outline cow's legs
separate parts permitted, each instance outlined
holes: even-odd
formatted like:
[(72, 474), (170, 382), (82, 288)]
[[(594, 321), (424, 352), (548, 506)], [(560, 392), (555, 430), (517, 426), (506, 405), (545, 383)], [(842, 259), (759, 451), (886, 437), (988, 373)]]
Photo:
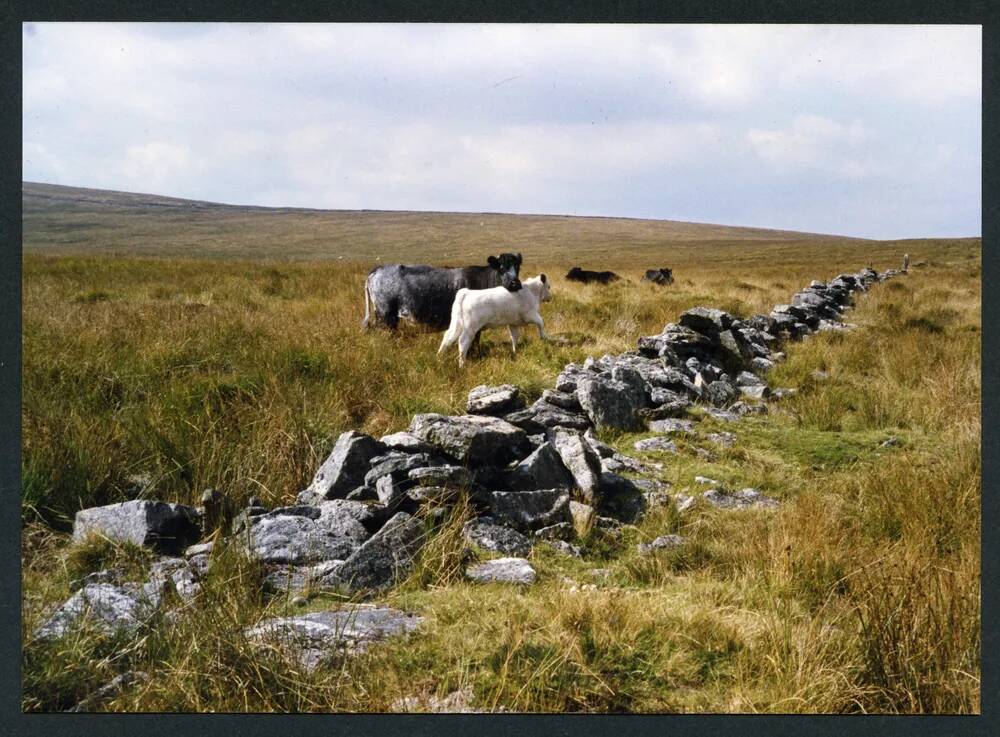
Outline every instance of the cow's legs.
[(471, 345), (472, 349), (475, 353), (475, 355), (480, 357), (483, 355), (483, 351), (481, 342), (480, 337), (482, 333), (482, 329), (476, 332), (475, 336), (472, 341)]
[(464, 367), (467, 354), (475, 336), (475, 334), (470, 331), (463, 331), (463, 332), (459, 339), (459, 367)]
[(510, 326), (508, 328), (512, 344), (512, 353), (516, 354), (517, 344), (520, 334), (520, 329), (515, 326)]
[(540, 314), (537, 314), (530, 319), (530, 323), (537, 325), (540, 340), (548, 340), (548, 336), (545, 332), (544, 327), (544, 322)]

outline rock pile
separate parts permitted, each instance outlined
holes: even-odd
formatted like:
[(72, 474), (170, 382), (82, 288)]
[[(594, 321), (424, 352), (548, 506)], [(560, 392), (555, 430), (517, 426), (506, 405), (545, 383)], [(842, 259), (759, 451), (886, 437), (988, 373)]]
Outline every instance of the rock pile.
[[(448, 505), (465, 492), (478, 515), (464, 527), (468, 543), (508, 557), (467, 570), (470, 581), (532, 583), (536, 574), (524, 558), (534, 544), (548, 544), (571, 556), (580, 552), (571, 542), (581, 530), (595, 525), (610, 530), (638, 520), (649, 507), (670, 502), (660, 481), (622, 477), (621, 472), (647, 473), (658, 467), (618, 453), (597, 439), (594, 430), (654, 431), (660, 435), (634, 444), (638, 452), (677, 453), (675, 438), (694, 434), (697, 416), (685, 417), (693, 403), (701, 403), (709, 416), (728, 422), (767, 408), (763, 401), (787, 394), (770, 390), (764, 376), (781, 359), (780, 344), (823, 330), (849, 328), (840, 319), (852, 294), (892, 275), (867, 268), (856, 274), (842, 274), (827, 283), (814, 282), (769, 313), (739, 319), (721, 310), (704, 307), (691, 308), (657, 334), (638, 338), (637, 350), (569, 364), (537, 401), (527, 406), (519, 389), (511, 385), (473, 388), (464, 415), (417, 414), (407, 429), (378, 439), (353, 430), (343, 433), (295, 505), (268, 510), (255, 500), (230, 525), (267, 569), (267, 585), (290, 593), (327, 586), (352, 592), (384, 590), (405, 576), (439, 514), (418, 514), (422, 507)], [(90, 582), (35, 633), (56, 636), (87, 608), (106, 626), (133, 626), (159, 605), (161, 583), (192, 597), (210, 562), (210, 545), (187, 547), (186, 557), (144, 588)], [(199, 509), (157, 502), (136, 501), (78, 512), (75, 527), (77, 537), (94, 532), (176, 553), (198, 540)], [(311, 664), (315, 642), (326, 642), (341, 623), (333, 613), (325, 619), (312, 614), (263, 624), (252, 631), (254, 638), (276, 632), (298, 632), (308, 641), (303, 658)], [(723, 508), (770, 507), (778, 503), (749, 488), (733, 493), (716, 488), (702, 494), (704, 502)], [(644, 552), (677, 546), (681, 541), (667, 536), (643, 548)], [(361, 621), (393, 621), (399, 612), (362, 615)], [(676, 495), (677, 508), (689, 508), (695, 499)], [(714, 442), (732, 444), (732, 433), (716, 433)]]

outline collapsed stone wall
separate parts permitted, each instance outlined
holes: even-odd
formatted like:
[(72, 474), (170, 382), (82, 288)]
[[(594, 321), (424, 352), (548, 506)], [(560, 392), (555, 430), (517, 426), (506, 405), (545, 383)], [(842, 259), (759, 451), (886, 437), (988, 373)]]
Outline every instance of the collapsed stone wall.
[[(135, 627), (159, 607), (165, 591), (172, 588), (184, 599), (195, 598), (211, 562), (212, 541), (185, 547), (221, 526), (224, 533), (238, 537), (267, 568), (266, 585), (288, 593), (332, 587), (353, 592), (373, 592), (392, 585), (408, 572), (434, 522), (447, 516), (447, 507), (465, 493), (477, 515), (463, 530), (469, 544), (510, 556), (469, 568), (470, 580), (531, 583), (535, 574), (525, 557), (534, 544), (548, 544), (568, 555), (581, 555), (574, 543), (580, 531), (594, 526), (611, 531), (639, 520), (648, 508), (671, 503), (665, 483), (649, 478), (627, 478), (623, 472), (649, 476), (663, 466), (620, 454), (599, 440), (595, 431), (611, 429), (660, 433), (635, 443), (638, 452), (677, 452), (671, 435), (691, 433), (699, 416), (689, 411), (697, 403), (713, 418), (732, 422), (749, 413), (766, 413), (768, 401), (793, 391), (769, 388), (766, 373), (783, 358), (782, 345), (820, 331), (852, 329), (841, 319), (853, 295), (900, 272), (865, 269), (855, 274), (842, 274), (826, 283), (816, 281), (771, 311), (741, 320), (719, 309), (691, 308), (657, 334), (638, 338), (637, 350), (566, 365), (553, 385), (529, 406), (517, 386), (476, 387), (469, 393), (466, 415), (417, 414), (406, 430), (377, 438), (355, 431), (344, 432), (295, 505), (269, 510), (256, 500), (233, 516), (223, 494), (207, 491), (201, 508), (139, 500), (79, 511), (73, 529), (77, 539), (92, 532), (154, 548), (169, 555), (155, 564), (145, 585), (115, 582), (115, 572), (103, 571), (77, 583), (79, 590), (35, 633), (37, 637), (60, 636), (85, 610), (109, 627)], [(756, 490), (727, 491), (708, 479), (698, 479), (710, 486), (700, 501), (724, 508), (777, 505)], [(303, 628), (315, 633), (320, 624), (291, 619), (281, 626), (259, 626), (254, 633)], [(664, 536), (641, 548), (646, 553), (684, 543), (678, 536)], [(382, 612), (401, 631), (410, 631), (413, 622), (400, 612)], [(672, 501), (682, 512), (697, 500), (677, 493)], [(709, 436), (718, 443), (732, 444), (731, 432)]]

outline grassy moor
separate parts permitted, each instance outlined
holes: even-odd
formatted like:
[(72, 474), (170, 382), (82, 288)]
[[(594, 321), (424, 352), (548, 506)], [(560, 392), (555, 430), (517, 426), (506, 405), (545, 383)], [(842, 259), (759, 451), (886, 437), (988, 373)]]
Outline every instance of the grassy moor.
[[(25, 183), (23, 197), (22, 551), (23, 709), (33, 711), (69, 710), (124, 672), (144, 674), (90, 702), (90, 709), (113, 711), (428, 711), (450, 694), (475, 711), (566, 712), (974, 713), (979, 711), (981, 239), (886, 241), (681, 222), (566, 216), (267, 209)], [(268, 617), (330, 608), (349, 599), (335, 592), (315, 592), (304, 605), (263, 591), (260, 565), (236, 544), (217, 544), (199, 596), (126, 636), (108, 636), (85, 624), (56, 640), (37, 641), (32, 634), (72, 592), (73, 582), (110, 566), (143, 581), (151, 562), (144, 548), (97, 538), (71, 540), (72, 519), (79, 509), (141, 497), (197, 505), (205, 488), (220, 489), (241, 508), (253, 496), (269, 507), (292, 505), (346, 429), (378, 436), (406, 429), (415, 412), (463, 413), (471, 387), (512, 383), (534, 401), (567, 363), (634, 349), (639, 336), (655, 334), (692, 306), (716, 307), (742, 318), (769, 310), (815, 279), (899, 265), (910, 254), (910, 272), (858, 294), (844, 319), (858, 328), (786, 343), (787, 358), (767, 375), (769, 385), (799, 390), (734, 424), (703, 418), (698, 432), (732, 431), (737, 442), (699, 454), (700, 437), (678, 437), (676, 454), (635, 452), (633, 443), (654, 433), (601, 433), (601, 439), (626, 454), (661, 463), (669, 495), (701, 493), (695, 476), (759, 490), (781, 506), (735, 512), (702, 505), (682, 514), (672, 502), (611, 536), (595, 528), (580, 539), (582, 559), (537, 544), (528, 556), (538, 575), (534, 586), (471, 583), (462, 574), (470, 559), (499, 556), (466, 549), (461, 529), (472, 511), (467, 499), (448, 508), (406, 579), (377, 599), (425, 618), (418, 632), (308, 671), (246, 641), (244, 629)], [(364, 278), (379, 263), (481, 264), (501, 250), (523, 253), (522, 278), (546, 273), (554, 298), (541, 309), (550, 343), (528, 329), (515, 357), (504, 330), (484, 332), (482, 353), (459, 370), (455, 351), (435, 355), (442, 335), (417, 328), (361, 331)], [(625, 279), (608, 286), (575, 284), (563, 278), (572, 266), (615, 271)], [(644, 556), (636, 546), (667, 534), (683, 535), (685, 546)], [(646, 268), (672, 267), (676, 282), (665, 287), (640, 282)]]

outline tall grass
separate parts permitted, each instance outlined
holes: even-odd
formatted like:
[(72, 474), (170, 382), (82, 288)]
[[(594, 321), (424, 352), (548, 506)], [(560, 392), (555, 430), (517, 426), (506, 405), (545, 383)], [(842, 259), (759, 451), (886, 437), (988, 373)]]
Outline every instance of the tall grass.
[[(464, 565), (485, 552), (467, 551), (460, 530), (470, 511), (462, 504), (428, 528), (428, 543), (410, 576), (383, 599), (426, 617), (419, 634), (307, 673), (244, 640), (243, 627), (281, 612), (299, 612), (287, 598), (264, 595), (258, 567), (234, 546), (223, 546), (200, 599), (173, 622), (154, 622), (132, 639), (110, 642), (86, 628), (56, 643), (34, 643), (30, 632), (69, 592), (69, 581), (110, 560), (140, 562), (126, 550), (72, 545), (64, 533), (75, 510), (137, 495), (193, 503), (205, 487), (221, 488), (238, 501), (255, 494), (270, 504), (288, 503), (304, 487), (340, 432), (353, 427), (378, 434), (404, 428), (415, 411), (462, 411), (469, 387), (511, 381), (538, 395), (566, 362), (626, 349), (694, 304), (723, 306), (745, 315), (768, 309), (814, 278), (826, 278), (868, 262), (872, 246), (846, 243), (811, 250), (771, 244), (677, 252), (675, 285), (665, 289), (638, 283), (641, 264), (627, 253), (601, 261), (633, 281), (605, 288), (566, 283), (564, 260), (527, 259), (524, 271), (554, 276), (554, 300), (543, 309), (549, 332), (564, 340), (543, 344), (532, 338), (513, 359), (502, 335), (487, 335), (485, 354), (460, 371), (453, 356), (436, 357), (439, 336), (418, 330), (360, 332), (362, 264), (132, 259), (26, 255), (23, 282), (24, 709), (65, 709), (121, 671), (138, 669), (152, 676), (104, 699), (98, 708), (123, 710), (378, 711), (400, 698), (467, 690), (483, 710), (576, 711), (970, 712), (979, 710), (980, 292), (977, 243), (927, 242), (920, 256), (933, 264), (861, 295), (847, 319), (859, 326), (850, 334), (822, 334), (788, 347), (788, 360), (772, 371), (771, 384), (801, 389), (762, 417), (726, 427), (739, 441), (706, 461), (683, 442), (680, 455), (658, 457), (675, 492), (695, 493), (694, 475), (708, 475), (735, 489), (751, 485), (784, 502), (775, 512), (728, 513), (703, 507), (679, 516), (672, 507), (650, 516), (620, 539), (587, 538), (582, 561), (537, 546), (530, 556), (539, 580), (532, 588), (472, 585), (463, 580)], [(687, 538), (680, 550), (640, 557), (634, 545), (671, 532)], [(322, 593), (306, 609), (343, 605), (343, 598)], [(636, 436), (609, 438), (626, 453)]]

